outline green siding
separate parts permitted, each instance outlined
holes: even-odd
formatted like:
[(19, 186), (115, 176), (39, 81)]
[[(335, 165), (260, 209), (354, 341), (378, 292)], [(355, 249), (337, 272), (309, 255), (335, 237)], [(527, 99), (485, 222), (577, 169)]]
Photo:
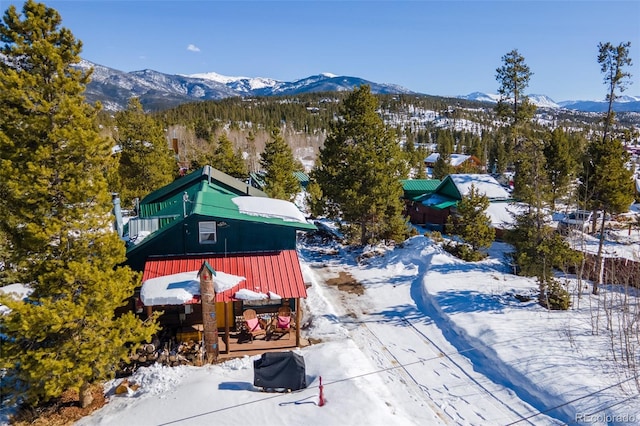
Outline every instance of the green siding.
[[(160, 228), (136, 245), (129, 246), (127, 252), (127, 263), (135, 270), (141, 271), (147, 258), (151, 256), (185, 255), (190, 254), (270, 251), (296, 249), (297, 232), (317, 229), (313, 224), (305, 222), (289, 221), (279, 217), (266, 217), (242, 213), (233, 199), (243, 196), (216, 181), (211, 182), (207, 179), (189, 179), (179, 185), (169, 184), (170, 190), (156, 192), (152, 198), (155, 202), (145, 202), (140, 204), (140, 218), (160, 217)], [(224, 222), (226, 226), (218, 226), (216, 230), (216, 243), (203, 244), (199, 243), (199, 229), (198, 224), (202, 221), (214, 221), (218, 224)], [(189, 195), (186, 203), (183, 197), (185, 192)]]
[(453, 199), (457, 200), (461, 200), (462, 196), (455, 185), (452, 179), (448, 175), (442, 182), (439, 186), (435, 192), (439, 194), (444, 195)]
[(137, 245), (129, 247), (127, 254), (127, 264), (135, 270), (143, 271), (145, 260), (150, 256), (158, 256), (215, 253), (249, 252), (270, 251), (296, 249), (297, 230), (291, 227), (277, 226), (268, 226), (260, 222), (249, 222), (224, 219), (226, 226), (217, 228), (217, 241), (212, 244), (200, 244), (199, 239), (199, 231), (198, 222), (203, 221), (211, 221), (222, 222), (217, 218), (213, 218), (209, 216), (191, 215), (151, 234), (143, 241)]

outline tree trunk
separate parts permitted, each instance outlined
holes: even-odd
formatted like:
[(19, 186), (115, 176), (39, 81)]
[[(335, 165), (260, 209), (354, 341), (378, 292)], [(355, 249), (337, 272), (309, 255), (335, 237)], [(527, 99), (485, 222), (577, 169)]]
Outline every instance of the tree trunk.
[[(603, 211), (601, 225), (600, 230), (600, 234), (598, 250), (596, 261), (597, 272), (597, 277), (595, 282), (593, 286), (592, 294), (597, 295), (599, 292), (599, 285), (603, 283), (604, 267), (602, 255), (605, 235), (604, 229), (605, 227), (606, 215), (606, 211)], [(594, 212), (595, 215), (598, 212)]]
[(79, 390), (79, 401), (81, 408), (85, 408), (89, 406), (93, 401), (93, 396), (91, 392), (91, 386), (88, 382), (84, 382), (81, 386)]

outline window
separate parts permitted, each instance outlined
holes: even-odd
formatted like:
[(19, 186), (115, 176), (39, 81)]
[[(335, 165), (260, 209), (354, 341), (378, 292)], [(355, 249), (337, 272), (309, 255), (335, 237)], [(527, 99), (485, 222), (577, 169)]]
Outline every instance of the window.
[(216, 222), (210, 221), (212, 222), (199, 222), (199, 244), (215, 244), (217, 240), (216, 233)]

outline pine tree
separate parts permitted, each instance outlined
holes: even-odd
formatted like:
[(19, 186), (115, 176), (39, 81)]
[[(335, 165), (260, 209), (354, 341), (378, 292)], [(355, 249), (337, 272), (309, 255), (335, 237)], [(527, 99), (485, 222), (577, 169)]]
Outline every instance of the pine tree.
[(278, 128), (273, 128), (271, 132), (271, 139), (266, 143), (264, 151), (261, 156), (260, 164), (264, 171), (265, 191), (270, 197), (292, 201), (300, 190), (300, 184), (298, 180), (295, 176), (294, 172), (300, 170), (300, 166), (296, 163), (291, 149), (282, 136)]
[(214, 152), (212, 166), (223, 172), (239, 179), (244, 179), (248, 175), (244, 161), (240, 152), (236, 150), (234, 153), (233, 146), (226, 133), (222, 133), (218, 139), (218, 145)]
[(32, 405), (58, 396), (67, 389), (78, 389), (85, 404), (89, 384), (112, 377), (120, 361), (126, 358), (131, 346), (148, 339), (155, 330), (155, 320), (143, 324), (131, 313), (115, 316), (115, 311), (131, 297), (139, 277), (128, 268), (118, 266), (125, 261), (125, 248), (116, 233), (111, 231), (111, 202), (105, 179), (107, 160), (111, 154), (111, 145), (98, 134), (94, 125), (97, 109), (84, 102), (83, 93), (91, 74), (71, 67), (80, 61), (81, 44), (68, 29), (60, 28), (61, 18), (57, 11), (39, 3), (27, 0), (20, 14), (13, 5), (6, 12), (0, 25), (0, 53), (4, 58), (0, 64), (0, 228), (11, 248), (9, 263), (15, 266), (23, 282), (29, 283), (34, 290), (28, 301), (17, 301), (3, 295), (0, 302), (11, 310), (2, 317), (2, 354), (0, 368), (4, 370), (2, 384), (4, 395), (11, 394), (26, 404)]
[(630, 43), (626, 42), (615, 47), (609, 43), (599, 43), (598, 61), (605, 76), (604, 81), (607, 87), (608, 110), (604, 119), (604, 125), (602, 138), (594, 138), (589, 145), (580, 187), (583, 199), (587, 201), (588, 206), (595, 211), (599, 210), (603, 211), (600, 227), (600, 237), (597, 257), (598, 277), (592, 289), (593, 294), (598, 294), (598, 285), (602, 283), (603, 267), (601, 262), (604, 243), (604, 229), (607, 212), (614, 214), (626, 212), (634, 199), (633, 174), (626, 166), (629, 161), (630, 157), (619, 139), (612, 137), (612, 129), (615, 122), (615, 115), (613, 111), (613, 103), (617, 96), (617, 91), (624, 91), (630, 74), (624, 71), (624, 67), (633, 65), (628, 55)]
[(532, 73), (524, 58), (517, 50), (513, 50), (502, 57), (503, 65), (496, 70), (496, 78), (500, 84), (498, 91), (500, 98), (496, 106), (496, 111), (499, 116), (508, 120), (513, 124), (517, 124), (524, 121), (528, 121), (535, 113), (535, 106), (529, 103), (528, 98), (524, 92), (528, 85)]
[(495, 229), (491, 226), (491, 222), (486, 212), (490, 204), (489, 199), (484, 195), (479, 193), (475, 185), (472, 185), (468, 194), (457, 204), (455, 218), (450, 221), (448, 228), (451, 233), (458, 236), (466, 243), (470, 245), (473, 252), (476, 253), (482, 249), (490, 247), (495, 238)]
[(453, 153), (454, 143), (453, 137), (450, 131), (439, 129), (436, 134), (436, 140), (439, 156), (434, 165), (432, 176), (435, 179), (443, 179), (448, 175), (454, 172), (454, 169), (451, 164), (451, 154)]
[(545, 158), (545, 166), (550, 188), (550, 200), (552, 210), (555, 210), (556, 204), (560, 197), (568, 192), (571, 183), (575, 177), (577, 166), (576, 156), (572, 150), (572, 144), (566, 132), (560, 128), (556, 128), (547, 137), (543, 150)]
[(131, 202), (135, 198), (141, 198), (153, 191), (173, 181), (177, 174), (177, 163), (170, 150), (161, 125), (152, 117), (146, 114), (138, 98), (131, 98), (126, 110), (117, 112), (115, 118), (117, 129), (116, 140), (121, 148), (119, 163), (119, 171), (121, 186), (119, 190), (123, 204)]
[(248, 156), (246, 160), (247, 162), (247, 168), (250, 173), (254, 173), (258, 171), (257, 163), (258, 163), (257, 157), (258, 158), (256, 146), (255, 141), (256, 137), (254, 131), (249, 131), (249, 132), (246, 138), (246, 142), (245, 151), (247, 152)]
[(363, 85), (353, 91), (343, 102), (340, 109), (340, 119), (331, 123), (331, 128), (319, 155), (319, 161), (312, 174), (321, 188), (329, 214), (340, 217), (350, 225), (349, 235), (358, 239), (361, 244), (365, 244), (386, 239), (398, 241), (405, 239), (408, 232), (407, 221), (403, 215), (402, 190), (401, 179), (406, 178), (407, 172), (401, 149), (394, 136), (377, 112), (379, 101), (371, 94), (369, 86)]

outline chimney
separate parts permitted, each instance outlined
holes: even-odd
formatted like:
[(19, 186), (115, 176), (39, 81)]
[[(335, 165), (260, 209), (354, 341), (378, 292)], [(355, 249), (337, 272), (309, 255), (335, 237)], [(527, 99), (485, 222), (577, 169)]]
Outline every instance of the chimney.
[(121, 207), (120, 199), (118, 193), (112, 193), (113, 213), (115, 217), (114, 229), (118, 234), (119, 238), (123, 236), (123, 223)]
[(216, 314), (215, 300), (216, 296), (212, 277), (216, 274), (214, 269), (205, 261), (202, 265), (198, 273), (200, 280), (200, 290), (202, 309), (202, 313), (204, 340), (205, 359), (207, 363), (211, 363), (216, 362), (219, 354), (218, 339), (218, 330)]

